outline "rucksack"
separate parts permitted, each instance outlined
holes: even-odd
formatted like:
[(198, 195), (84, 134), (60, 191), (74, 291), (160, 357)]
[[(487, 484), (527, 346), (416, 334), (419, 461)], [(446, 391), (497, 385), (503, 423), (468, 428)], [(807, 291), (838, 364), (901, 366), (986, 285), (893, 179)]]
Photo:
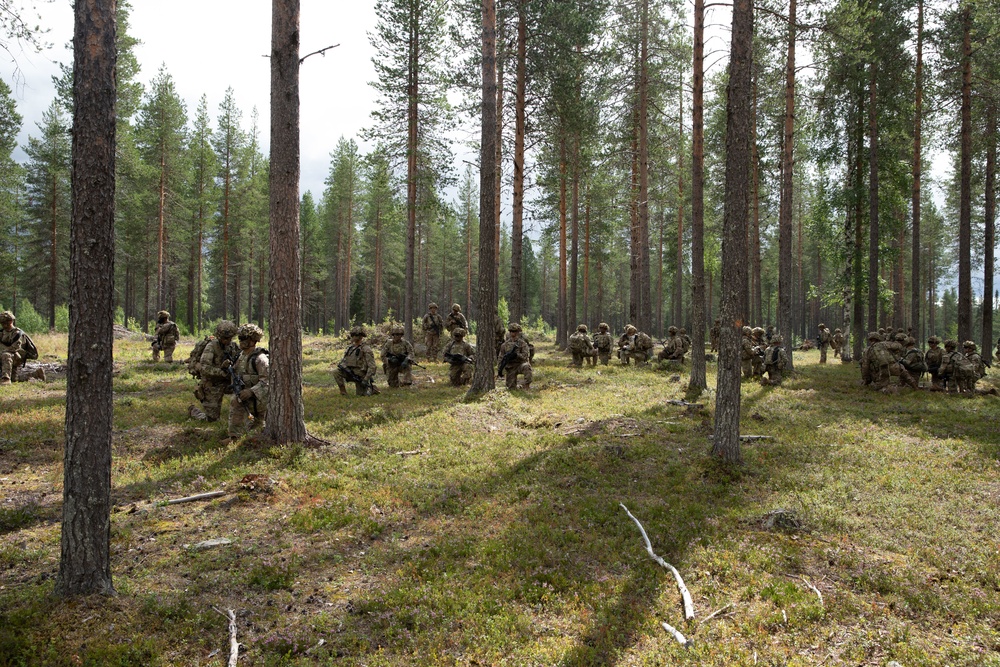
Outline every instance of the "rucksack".
[(909, 372), (921, 374), (927, 371), (927, 367), (924, 359), (919, 350), (915, 349), (908, 350), (903, 359), (903, 363)]
[(186, 366), (189, 373), (196, 379), (200, 379), (201, 375), (201, 370), (200, 359), (205, 349), (210, 341), (214, 340), (214, 336), (207, 336), (202, 340), (197, 342), (186, 360)]
[(587, 351), (588, 347), (586, 338), (583, 334), (577, 333), (569, 336), (569, 346), (572, 351), (581, 352)]
[(636, 338), (635, 346), (638, 351), (644, 351), (652, 349), (653, 345), (652, 340), (649, 335), (641, 331)]
[(873, 350), (874, 359), (879, 366), (887, 366), (896, 363), (896, 359), (885, 343), (875, 343)]
[(248, 362), (248, 369), (253, 371), (253, 374), (260, 375), (257, 369), (256, 364), (258, 359), (260, 355), (264, 354), (269, 356), (269, 350), (266, 348), (257, 348), (250, 356)]
[(22, 345), (22, 349), (25, 351), (25, 360), (38, 360), (38, 350), (32, 339), (21, 329)]

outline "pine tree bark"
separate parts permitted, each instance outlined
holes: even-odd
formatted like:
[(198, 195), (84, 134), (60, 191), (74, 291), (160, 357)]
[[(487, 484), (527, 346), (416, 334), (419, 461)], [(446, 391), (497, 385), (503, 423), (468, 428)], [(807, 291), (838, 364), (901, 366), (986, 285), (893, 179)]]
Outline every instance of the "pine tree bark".
[(564, 350), (568, 344), (567, 296), (568, 298), (567, 251), (567, 158), (566, 140), (563, 133), (560, 132), (560, 162), (559, 225), (559, 281), (557, 303), (557, 347)]
[(961, 112), (960, 198), (958, 252), (958, 307), (957, 318), (959, 343), (972, 338), (971, 237), (971, 187), (972, 153), (971, 92), (971, 39), (972, 17), (971, 2), (965, 2), (962, 12), (963, 38)]
[(747, 220), (749, 211), (752, 126), (754, 111), (751, 102), (752, 39), (753, 35), (753, 6), (751, 0), (733, 0), (732, 34), (727, 101), (725, 200), (722, 255), (723, 277), (721, 327), (714, 436), (711, 453), (730, 465), (741, 462), (739, 435), (741, 407), (740, 333), (744, 322), (747, 293)]
[(302, 395), (301, 284), (299, 201), (300, 148), (299, 111), (299, 32), (300, 0), (272, 0), (270, 171), (270, 263), (269, 296), (271, 369), (270, 376), (270, 398), (267, 417), (267, 433), (272, 440), (280, 444), (303, 442), (307, 439)]
[(114, 228), (116, 117), (116, 3), (112, 0), (77, 0), (74, 6), (74, 69), (73, 82), (74, 124), (72, 144), (72, 221), (70, 244), (70, 329), (68, 346), (61, 558), (55, 592), (62, 596), (114, 593), (110, 565), (110, 530), (113, 394), (112, 390), (114, 299), (113, 278)]
[(912, 202), (911, 263), (911, 324), (918, 335), (918, 344), (920, 344), (920, 311), (922, 291), (919, 278), (920, 272), (921, 241), (920, 237), (921, 225), (922, 125), (923, 81), (923, 0), (917, 0), (917, 19), (915, 85), (914, 128), (911, 201)]
[(993, 345), (993, 307), (995, 256), (995, 216), (996, 200), (995, 191), (997, 140), (997, 121), (995, 103), (989, 102), (986, 111), (986, 132), (987, 152), (985, 168), (984, 200), (984, 225), (985, 229), (983, 307), (981, 350), (984, 356), (988, 356)]
[(482, 0), (482, 118), (480, 168), (480, 194), (479, 317), (477, 341), (477, 362), (467, 397), (473, 398), (494, 388), (496, 359), (492, 336), (497, 323), (498, 286), (495, 279), (496, 273), (493, 268), (497, 263), (496, 248), (495, 187), (496, 178), (497, 94), (496, 69), (496, 13), (494, 0)]
[[(677, 188), (676, 194), (677, 200), (677, 244), (673, 321), (675, 326), (683, 326), (683, 270), (684, 266), (683, 257), (683, 233), (684, 227), (683, 218), (683, 165), (682, 142), (678, 140), (678, 155)], [(683, 126), (683, 86), (679, 86), (679, 123), (678, 127), (680, 136)]]
[(749, 309), (744, 312), (750, 314), (750, 321), (755, 325), (760, 326), (763, 321), (761, 268), (760, 208), (759, 210), (759, 183), (760, 161), (757, 133), (758, 85), (758, 76), (755, 67), (752, 71), (752, 111), (753, 115), (751, 119), (751, 177), (750, 192), (752, 213), (749, 243), (750, 277)]
[(789, 369), (793, 368), (792, 339), (792, 287), (794, 279), (792, 267), (793, 242), (792, 235), (792, 211), (794, 178), (794, 128), (795, 94), (796, 0), (789, 0), (788, 42), (787, 47), (785, 93), (785, 108), (782, 159), (782, 181), (779, 217), (779, 263), (778, 330), (787, 337), (788, 361)]
[(510, 296), (510, 313), (512, 321), (520, 321), (524, 317), (522, 268), (523, 264), (524, 163), (526, 122), (526, 55), (527, 29), (526, 6), (528, 0), (517, 0), (517, 41), (515, 99), (515, 129), (513, 163), (512, 224)]
[(575, 329), (578, 323), (577, 316), (579, 236), (579, 165), (580, 161), (579, 140), (577, 137), (574, 147), (574, 160), (572, 190), (572, 199), (569, 280), (568, 319), (567, 332)]
[(869, 189), (869, 234), (868, 327), (874, 329), (878, 326), (879, 290), (879, 240), (880, 236), (879, 221), (878, 123), (876, 63), (872, 62), (870, 66), (868, 120)]
[(705, 275), (704, 266), (704, 43), (704, 31), (705, 15), (704, 0), (695, 0), (694, 8), (692, 120), (692, 177), (691, 182), (692, 204), (692, 275), (691, 279), (693, 320), (692, 325), (692, 362), (689, 389), (703, 389), (707, 388), (705, 349), (705, 329), (710, 318), (706, 311)]
[(649, 332), (652, 324), (649, 228), (649, 96), (649, 65), (648, 44), (649, 22), (649, 0), (642, 0), (640, 60), (639, 157), (639, 191), (638, 195), (639, 257), (639, 308), (637, 326), (640, 331)]
[(415, 315), (415, 291), (417, 284), (416, 265), (416, 208), (417, 186), (417, 141), (418, 119), (418, 55), (419, 43), (418, 18), (412, 15), (416, 10), (411, 7), (409, 43), (408, 93), (407, 182), (407, 216), (406, 233), (404, 305), (403, 311), (405, 336), (407, 340), (413, 340), (413, 322)]

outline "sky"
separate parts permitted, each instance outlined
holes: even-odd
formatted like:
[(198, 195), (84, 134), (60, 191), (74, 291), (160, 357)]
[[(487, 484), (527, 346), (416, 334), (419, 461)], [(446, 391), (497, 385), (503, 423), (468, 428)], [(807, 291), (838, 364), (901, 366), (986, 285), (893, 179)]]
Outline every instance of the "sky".
[[(243, 112), (243, 127), (250, 128), (252, 110), (256, 107), (265, 155), (269, 145), (269, 64), (271, 0), (132, 0), (129, 34), (141, 41), (135, 52), (141, 67), (138, 79), (147, 86), (163, 64), (174, 80), (178, 93), (186, 103), (189, 117), (193, 117), (202, 94), (207, 96), (209, 114), (214, 123), (227, 88), (232, 87), (237, 105)], [(357, 139), (362, 128), (371, 123), (369, 114), (375, 103), (375, 94), (369, 83), (375, 78), (368, 32), (374, 29), (376, 18), (372, 0), (350, 2), (329, 0), (301, 0), (301, 55), (339, 43), (324, 55), (311, 55), (302, 65), (300, 75), (301, 141), (301, 193), (310, 189), (318, 201), (329, 169), (330, 156), (340, 136)], [(0, 75), (13, 89), (18, 109), (24, 118), (19, 144), (25, 145), (29, 135), (39, 135), (37, 124), (55, 96), (52, 77), (60, 75), (59, 63), (72, 64), (72, 53), (65, 47), (72, 41), (73, 11), (70, 0), (56, 0), (38, 5), (42, 26), (49, 29), (46, 39), (54, 47), (39, 54), (14, 48), (12, 57), (0, 51)]]

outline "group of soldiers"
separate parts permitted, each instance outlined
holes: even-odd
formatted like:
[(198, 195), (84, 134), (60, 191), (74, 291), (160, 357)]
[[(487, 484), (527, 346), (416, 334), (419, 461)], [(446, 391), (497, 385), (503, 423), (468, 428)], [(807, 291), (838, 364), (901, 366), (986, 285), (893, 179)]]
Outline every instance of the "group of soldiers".
[[(653, 340), (648, 334), (641, 332), (633, 325), (627, 325), (623, 333), (615, 340), (607, 323), (603, 322), (598, 325), (598, 332), (591, 338), (586, 324), (579, 324), (575, 333), (569, 336), (568, 345), (572, 358), (570, 365), (579, 368), (586, 364), (593, 367), (599, 362), (603, 365), (609, 365), (612, 352), (616, 348), (616, 355), (622, 365), (629, 365), (634, 361), (636, 365), (647, 365), (651, 358), (654, 346)], [(674, 361), (682, 364), (691, 347), (691, 339), (684, 329), (671, 326), (668, 330), (668, 338), (661, 341), (662, 349), (657, 355), (657, 359)]]
[[(758, 380), (764, 385), (780, 385), (788, 365), (788, 357), (782, 346), (783, 337), (761, 327), (751, 327), (747, 325), (742, 328), (741, 350), (740, 355), (743, 380)], [(719, 319), (711, 331), (713, 351), (718, 347), (718, 333)]]
[[(931, 381), (930, 391), (975, 395), (977, 381), (986, 374), (986, 363), (978, 351), (976, 343), (970, 340), (965, 341), (960, 352), (957, 341), (949, 339), (944, 341), (942, 349), (940, 337), (933, 335), (927, 339), (928, 349), (925, 354), (917, 347), (915, 338), (899, 329), (894, 333), (890, 330), (873, 331), (868, 334), (868, 345), (861, 358), (862, 384), (881, 391), (891, 391), (891, 377), (898, 377), (899, 385), (919, 389), (921, 376), (927, 372)], [(998, 341), (998, 355), (1000, 355), (1000, 341)], [(996, 393), (994, 389), (987, 393)]]

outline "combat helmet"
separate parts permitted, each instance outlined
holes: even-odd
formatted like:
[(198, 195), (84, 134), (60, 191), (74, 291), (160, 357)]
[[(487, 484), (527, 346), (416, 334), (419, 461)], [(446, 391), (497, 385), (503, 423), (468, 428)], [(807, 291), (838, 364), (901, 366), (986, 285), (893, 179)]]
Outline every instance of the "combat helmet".
[(940, 344), (940, 338), (935, 335), (933, 335), (928, 338), (928, 344)]
[(432, 302), (428, 304), (428, 309), (437, 309), (439, 305), (434, 302)]
[(748, 336), (752, 334), (752, 328), (748, 325), (744, 325), (741, 330), (743, 335), (747, 335)]
[(0, 325), (7, 322), (11, 322), (13, 323), (16, 319), (15, 315), (11, 311), (7, 310), (0, 313)]
[(629, 335), (637, 333), (637, 331), (636, 327), (630, 324), (626, 326), (625, 333)]
[(906, 340), (908, 336), (904, 333), (900, 332), (901, 333), (896, 333), (894, 337), (894, 340), (901, 343), (905, 343)]
[(906, 345), (909, 346), (913, 345), (914, 347), (916, 344), (916, 339), (912, 336), (908, 336), (905, 342)]
[(584, 333), (587, 333), (588, 329), (586, 324), (581, 324), (577, 326), (577, 331)]
[(876, 331), (871, 331), (868, 335), (868, 339), (869, 341), (874, 340), (881, 340), (882, 337), (880, 333)]
[(685, 336), (687, 332), (686, 333), (686, 328), (682, 327), (681, 326), (678, 330), (678, 334), (682, 336)]
[(826, 328), (826, 326), (823, 322), (818, 325), (818, 329), (822, 330)]
[(466, 329), (460, 327), (456, 327), (452, 332), (452, 336), (456, 338), (463, 338), (467, 333)]
[(609, 323), (604, 322), (600, 322), (598, 329), (602, 331), (606, 331), (610, 328), (608, 324)]
[(944, 346), (947, 349), (952, 350), (957, 348), (957, 343), (954, 339), (949, 339), (945, 341)]
[(405, 330), (403, 326), (398, 324), (391, 327), (390, 331), (390, 335), (395, 336), (401, 336), (405, 334)]
[(770, 342), (772, 346), (777, 345), (781, 345), (783, 341), (783, 340), (781, 335), (773, 335)]
[(455, 302), (452, 306), (452, 311), (457, 312), (461, 312), (461, 308), (460, 304), (456, 303)]
[(511, 322), (506, 329), (510, 332), (521, 332), (522, 328), (520, 324), (516, 322)]
[(974, 341), (970, 340), (966, 340), (963, 344), (963, 348), (967, 349), (971, 349), (976, 352), (977, 347), (976, 343)]
[(263, 332), (261, 328), (252, 323), (248, 323), (241, 326), (238, 331), (237, 336), (240, 340), (245, 340), (250, 339), (257, 343), (263, 338)]
[(170, 315), (169, 311), (163, 310), (159, 310), (156, 315), (158, 321), (163, 321), (169, 319)]
[(217, 338), (222, 338), (231, 339), (237, 335), (237, 326), (231, 321), (227, 320), (223, 320), (218, 323), (215, 330), (215, 334)]
[(350, 329), (349, 334), (352, 338), (355, 337), (366, 337), (367, 334), (363, 326), (359, 325), (355, 325)]
[(764, 328), (757, 326), (759, 327), (754, 327), (752, 330), (753, 335), (758, 336), (763, 336), (765, 332)]
[(839, 328), (835, 328), (834, 333), (842, 333), (842, 330)]
[(677, 333), (679, 329), (675, 326), (670, 326), (668, 329), (668, 333), (672, 335)]

